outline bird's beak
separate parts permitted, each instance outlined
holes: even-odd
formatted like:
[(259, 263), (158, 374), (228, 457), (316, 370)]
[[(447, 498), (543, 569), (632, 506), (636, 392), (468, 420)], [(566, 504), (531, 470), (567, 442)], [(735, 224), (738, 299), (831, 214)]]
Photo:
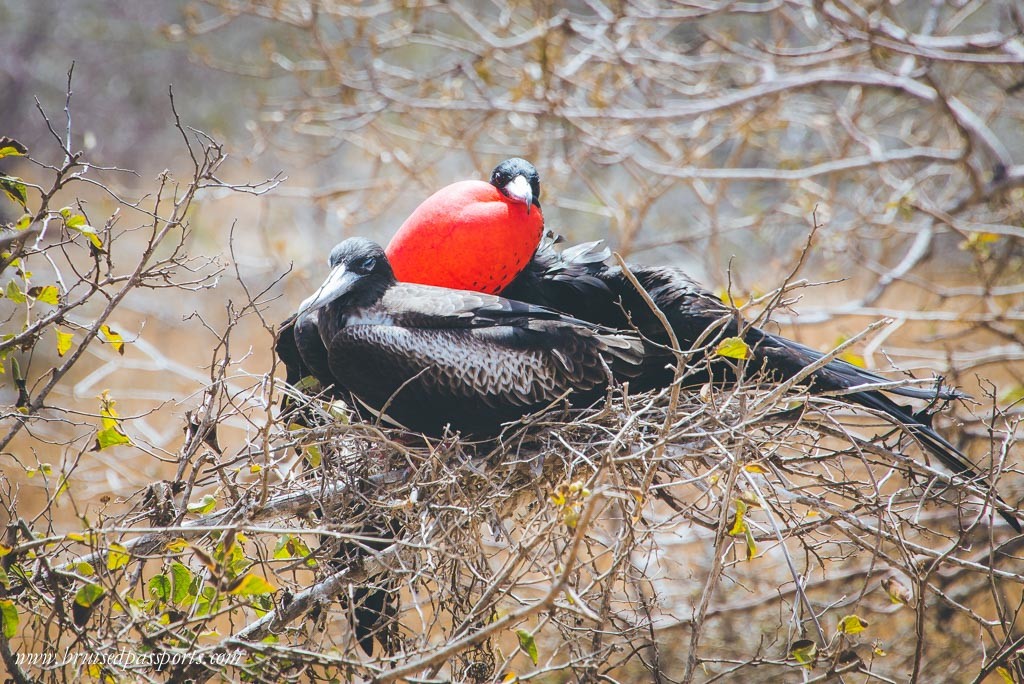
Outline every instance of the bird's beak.
[(504, 188), (505, 192), (510, 198), (525, 204), (528, 215), (533, 202), (533, 192), (530, 184), (526, 177), (521, 175), (516, 175)]
[(323, 307), (348, 293), (359, 279), (358, 275), (347, 270), (344, 264), (339, 264), (331, 272), (325, 281), (315, 293), (301, 304), (299, 310), (300, 317), (306, 313)]

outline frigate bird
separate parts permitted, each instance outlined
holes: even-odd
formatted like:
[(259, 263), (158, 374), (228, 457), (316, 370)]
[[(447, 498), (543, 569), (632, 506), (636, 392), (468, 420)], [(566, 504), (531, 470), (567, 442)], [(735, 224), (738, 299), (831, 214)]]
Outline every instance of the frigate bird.
[[(516, 157), (498, 164), (491, 176), (492, 193), (522, 205), (522, 212), (507, 212), (501, 229), (475, 221), (462, 222), (461, 216), (477, 216), (472, 192), (441, 190), (428, 199), (430, 221), (419, 221), (419, 209), (405, 222), (386, 250), (396, 274), (421, 283), (476, 290), (482, 282), (504, 297), (556, 310), (564, 314), (613, 329), (638, 331), (648, 342), (643, 367), (632, 383), (636, 389), (663, 387), (674, 381), (674, 357), (669, 347), (670, 336), (661, 320), (621, 267), (609, 263), (611, 253), (597, 241), (558, 251), (559, 239), (549, 233), (539, 238), (535, 224), (541, 216), (539, 175), (532, 164)], [(626, 266), (666, 319), (682, 352), (689, 356), (685, 380), (694, 385), (736, 382), (740, 372), (759, 381), (786, 381), (824, 357), (823, 353), (750, 324), (677, 267)], [(934, 387), (899, 386), (883, 390), (865, 389), (844, 394), (845, 400), (879, 412), (901, 426), (953, 472), (969, 480), (979, 477), (971, 460), (932, 428), (930, 414), (896, 403), (888, 394), (933, 402), (961, 398), (964, 394), (935, 382)], [(808, 375), (804, 383), (812, 393), (834, 393), (891, 381), (886, 378), (836, 358)], [(715, 352), (718, 340), (736, 336), (744, 341), (749, 358), (739, 365)], [(525, 243), (533, 244), (534, 256), (520, 271), (513, 272), (505, 253), (520, 254)], [(1001, 509), (1000, 513), (1019, 533), (1021, 525), (1015, 516)], [(461, 188), (471, 183), (481, 197), (483, 181), (468, 181), (455, 185)], [(502, 192), (503, 188), (526, 188), (531, 192)], [(460, 246), (457, 259), (449, 245)]]
[[(634, 334), (606, 331), (549, 310), (484, 294), (397, 282), (382, 247), (365, 239), (351, 238), (334, 247), (329, 260), (331, 271), (324, 283), (282, 327), (276, 347), (292, 383), (311, 374), (331, 396), (354, 396), (354, 407), (420, 433), (439, 435), (449, 428), (477, 437), (491, 437), (501, 430), (502, 425), (564, 399), (574, 406), (585, 405), (603, 396), (610, 381), (637, 375), (644, 347)], [(356, 586), (353, 590), (354, 629), (359, 644), (370, 655), (375, 637), (389, 650), (394, 640), (393, 618), (396, 609), (388, 591)], [(337, 557), (349, 561), (361, 552), (351, 545), (342, 545)], [(384, 545), (396, 534), (392, 526), (377, 531)]]
[(601, 397), (614, 378), (630, 378), (638, 373), (644, 347), (635, 335), (622, 331), (608, 331), (547, 309), (481, 293), (397, 282), (382, 247), (368, 240), (352, 237), (336, 246), (330, 256), (331, 273), (321, 287), (301, 305), (292, 325), (293, 345), (282, 345), (283, 357), (295, 358), (323, 383), (351, 393), (363, 408), (388, 421), (418, 432), (439, 436), (447, 427), (467, 435), (486, 437), (495, 435), (503, 424), (542, 409), (564, 398), (573, 406), (586, 405)]
[[(413, 211), (389, 242), (388, 254), (398, 281), (496, 294), (524, 268), (533, 256), (543, 232), (543, 219), (539, 201), (540, 191), (538, 171), (529, 162), (516, 158), (507, 160), (494, 169), (490, 183), (470, 180), (451, 184), (428, 198)], [(440, 249), (446, 250), (442, 256), (436, 252)]]

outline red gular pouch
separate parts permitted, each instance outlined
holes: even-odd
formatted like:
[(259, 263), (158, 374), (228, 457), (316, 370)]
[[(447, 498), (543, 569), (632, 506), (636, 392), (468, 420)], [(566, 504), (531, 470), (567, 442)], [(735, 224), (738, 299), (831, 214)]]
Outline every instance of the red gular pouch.
[(385, 250), (398, 281), (496, 294), (503, 290), (529, 263), (539, 244), (544, 228), (544, 219), (538, 202), (532, 194), (515, 192), (525, 181), (517, 178), (513, 192), (482, 181), (461, 181), (445, 187), (428, 198), (404, 222)]

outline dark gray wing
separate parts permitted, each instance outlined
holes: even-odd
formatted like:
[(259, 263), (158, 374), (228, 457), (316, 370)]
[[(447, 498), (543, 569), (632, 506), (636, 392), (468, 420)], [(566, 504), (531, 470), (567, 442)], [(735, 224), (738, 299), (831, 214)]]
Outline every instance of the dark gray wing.
[(328, 344), (332, 374), (344, 380), (346, 387), (375, 410), (381, 410), (406, 427), (436, 434), (446, 425), (476, 434), (496, 432), (500, 424), (542, 408), (569, 392), (572, 403), (589, 402), (604, 392), (614, 371), (625, 374), (640, 363), (643, 348), (637, 338), (627, 334), (602, 333), (590, 327), (556, 319), (523, 319), (510, 324), (488, 324), (480, 316), (464, 327), (442, 327), (436, 320), (427, 322), (421, 310), (416, 325), (373, 323), (346, 326), (333, 335)]
[(582, 327), (593, 327), (593, 324), (577, 321), (551, 309), (498, 296), (468, 291), (402, 283), (397, 283), (386, 292), (378, 305), (364, 311), (363, 317), (370, 320), (376, 317), (389, 323), (409, 327), (465, 328), (486, 327), (504, 323), (515, 325), (522, 321), (541, 320), (561, 320), (573, 322)]
[(296, 347), (303, 363), (324, 388), (334, 384), (339, 391), (343, 389), (331, 373), (328, 358), (327, 350), (322, 340), (319, 328), (319, 310), (314, 310), (297, 315), (293, 327), (293, 335)]
[(297, 347), (294, 335), (294, 324), (296, 316), (292, 315), (280, 324), (275, 341), (275, 352), (285, 367), (286, 373), (286, 381), (292, 385), (297, 384), (303, 377), (310, 375), (310, 371), (303, 361)]

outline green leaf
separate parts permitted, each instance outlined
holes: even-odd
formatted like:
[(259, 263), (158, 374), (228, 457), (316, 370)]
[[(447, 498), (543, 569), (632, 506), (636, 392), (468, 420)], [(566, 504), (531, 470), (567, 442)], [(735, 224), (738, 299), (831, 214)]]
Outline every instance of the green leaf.
[(317, 445), (310, 445), (304, 448), (305, 459), (311, 468), (319, 468), (322, 462), (322, 453)]
[(200, 616), (210, 615), (219, 609), (221, 603), (221, 599), (216, 588), (212, 586), (207, 585), (202, 590), (196, 600), (195, 605), (195, 615)]
[(728, 534), (732, 536), (739, 536), (746, 529), (745, 514), (748, 508), (747, 504), (742, 499), (736, 498), (734, 502), (736, 509), (735, 517)]
[(131, 557), (126, 547), (118, 543), (112, 543), (109, 548), (110, 550), (107, 559), (107, 569), (111, 571), (117, 570), (127, 565)]
[(516, 634), (518, 638), (520, 648), (528, 654), (535, 666), (539, 663), (539, 658), (538, 649), (534, 637), (527, 630), (521, 629), (517, 629)]
[(62, 357), (71, 349), (73, 337), (74, 337), (73, 333), (62, 331), (56, 328), (56, 345), (58, 356)]
[(54, 285), (32, 287), (28, 292), (28, 295), (41, 302), (55, 306), (59, 305), (59, 289)]
[(848, 351), (843, 353), (839, 357), (840, 359), (852, 365), (862, 368), (867, 368), (867, 363), (864, 356)]
[(105, 591), (99, 584), (88, 584), (79, 589), (74, 599), (75, 603), (85, 608), (90, 608), (105, 595)]
[(66, 227), (87, 237), (96, 249), (102, 249), (103, 245), (99, 237), (95, 228), (88, 224), (84, 216), (80, 214), (72, 214), (70, 208), (65, 207), (60, 211), (65, 221)]
[(27, 301), (25, 295), (14, 280), (8, 282), (5, 291), (6, 297), (15, 303), (24, 303)]
[(999, 399), (1001, 403), (1010, 404), (1024, 400), (1024, 385), (1018, 384), (1005, 391)]
[(27, 205), (27, 188), (23, 181), (19, 178), (11, 176), (0, 176), (0, 189), (9, 197), (11, 201), (20, 205), (25, 209)]
[(150, 579), (148, 583), (149, 590), (152, 596), (162, 602), (167, 602), (172, 595), (170, 578), (164, 574), (158, 574)]
[(205, 514), (213, 511), (217, 504), (217, 500), (215, 496), (211, 494), (206, 494), (200, 501), (187, 504), (187, 511), (191, 513), (201, 514)]
[(263, 577), (250, 573), (244, 576), (228, 593), (240, 596), (264, 595), (274, 593), (278, 589)]
[(758, 550), (755, 539), (752, 532), (749, 527), (745, 525), (744, 533), (744, 537), (746, 548), (746, 560), (751, 561), (757, 554)]
[(171, 599), (176, 604), (181, 602), (191, 595), (190, 591), (193, 577), (192, 573), (187, 566), (178, 561), (173, 561), (170, 566), (171, 580)]
[(998, 234), (986, 232), (971, 232), (965, 240), (959, 244), (959, 249), (971, 252), (980, 260), (987, 261), (992, 257), (994, 245), (1000, 240), (1001, 236)]
[(0, 600), (0, 627), (2, 627), (2, 634), (6, 640), (12, 639), (16, 634), (19, 621), (19, 617), (16, 606), (12, 600)]
[(62, 474), (59, 480), (57, 488), (55, 494), (55, 498), (59, 497), (69, 489), (70, 482), (68, 478), (65, 474)]
[(14, 228), (19, 231), (22, 231), (28, 229), (32, 222), (33, 217), (27, 213), (21, 216), (14, 225)]
[(97, 433), (96, 442), (93, 451), (100, 451), (112, 446), (125, 445), (130, 445), (131, 441), (128, 437), (115, 428), (103, 429)]
[(818, 655), (817, 647), (814, 641), (806, 639), (794, 641), (790, 650), (790, 655), (800, 664), (809, 669), (813, 667), (816, 662)]
[(346, 405), (340, 401), (327, 402), (325, 408), (328, 413), (334, 420), (344, 424), (349, 424), (349, 417)]
[(852, 635), (857, 634), (865, 630), (869, 625), (869, 623), (856, 615), (847, 615), (840, 620), (837, 628), (837, 632)]
[(0, 139), (0, 158), (11, 156), (25, 156), (28, 152), (27, 148), (21, 143), (14, 139), (3, 135)]
[(306, 558), (306, 565), (309, 567), (316, 567), (316, 559), (312, 558), (310, 550), (306, 542), (299, 536), (293, 534), (281, 535), (273, 553), (274, 560), (297, 559)]
[(76, 594), (74, 602), (72, 605), (72, 618), (75, 625), (83, 628), (88, 622), (94, 608), (105, 594), (105, 590), (98, 584), (89, 584), (81, 588)]
[(85, 577), (91, 576), (95, 574), (95, 569), (89, 562), (85, 561), (80, 561), (75, 564), (75, 569), (77, 573)]
[(100, 331), (104, 339), (110, 344), (111, 344), (118, 353), (123, 356), (124, 354), (124, 341), (121, 335), (109, 327), (109, 326), (105, 324), (100, 326)]
[(173, 553), (181, 553), (189, 546), (185, 539), (179, 537), (169, 542), (165, 546), (165, 548)]
[(110, 398), (108, 389), (104, 391), (99, 397), (101, 404), (100, 412), (101, 416), (101, 428), (96, 437), (96, 444), (93, 449), (95, 451), (102, 450), (111, 446), (122, 445), (132, 445), (131, 441), (121, 428), (119, 419), (114, 407), (116, 402)]
[(321, 384), (315, 376), (311, 375), (308, 375), (301, 378), (294, 386), (297, 389), (306, 394), (315, 395), (320, 393), (322, 389)]
[(221, 561), (227, 571), (228, 575), (232, 577), (236, 577), (242, 573), (251, 563), (246, 557), (241, 544), (233, 543)]
[(742, 359), (747, 359), (750, 355), (750, 349), (743, 339), (738, 337), (730, 337), (721, 340), (717, 346), (715, 351), (717, 355), (729, 358)]
[(753, 534), (745, 519), (745, 515), (749, 504), (740, 498), (734, 500), (736, 508), (736, 513), (735, 518), (727, 534), (733, 536), (743, 536), (746, 547), (746, 559), (750, 562), (756, 555), (758, 550), (756, 544)]

